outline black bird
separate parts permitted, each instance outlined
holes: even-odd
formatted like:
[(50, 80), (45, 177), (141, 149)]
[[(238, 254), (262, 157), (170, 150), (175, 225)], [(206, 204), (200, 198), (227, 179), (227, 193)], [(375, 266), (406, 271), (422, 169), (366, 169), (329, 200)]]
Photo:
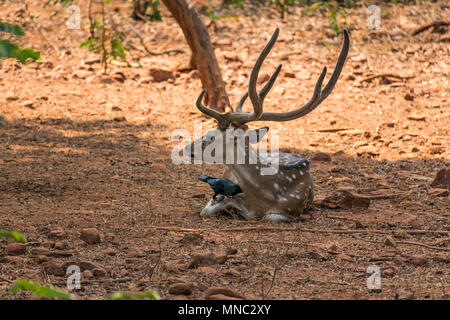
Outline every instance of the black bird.
[(202, 176), (204, 177), (199, 177), (198, 180), (208, 183), (210, 185), (214, 192), (213, 199), (215, 200), (217, 195), (222, 194), (220, 195), (230, 196), (230, 197), (243, 192), (240, 187), (239, 185), (228, 179), (224, 178), (217, 178), (206, 176)]

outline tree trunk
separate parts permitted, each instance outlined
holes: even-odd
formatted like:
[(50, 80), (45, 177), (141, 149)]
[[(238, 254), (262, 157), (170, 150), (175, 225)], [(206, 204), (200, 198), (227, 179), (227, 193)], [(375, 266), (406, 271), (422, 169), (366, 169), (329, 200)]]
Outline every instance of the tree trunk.
[(208, 31), (191, 1), (188, 4), (186, 0), (161, 0), (179, 24), (192, 51), (194, 61), (200, 77), (203, 87), (206, 88), (205, 104), (218, 111), (223, 111), (231, 106), (226, 91), (225, 84), (222, 78), (220, 69), (209, 36)]

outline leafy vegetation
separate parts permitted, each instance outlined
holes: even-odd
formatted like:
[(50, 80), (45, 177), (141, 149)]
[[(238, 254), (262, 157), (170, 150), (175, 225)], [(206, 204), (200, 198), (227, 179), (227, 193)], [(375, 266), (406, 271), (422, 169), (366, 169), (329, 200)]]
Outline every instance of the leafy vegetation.
[[(28, 48), (21, 48), (17, 45), (9, 40), (1, 39), (0, 37), (0, 58), (14, 58), (23, 64), (27, 63), (27, 59), (38, 60), (40, 57), (40, 53)], [(24, 35), (24, 31), (20, 26), (15, 24), (11, 24), (0, 21), (0, 34), (5, 33), (16, 37), (20, 37)]]
[[(9, 241), (14, 241), (26, 243), (27, 241), (26, 237), (22, 234), (18, 232), (14, 231), (11, 231), (0, 229), (0, 238), (3, 238), (8, 240)], [(2, 118), (0, 115), (0, 119)]]
[(159, 295), (156, 291), (151, 291), (147, 292), (143, 292), (138, 294), (132, 295), (127, 295), (122, 292), (117, 292), (112, 295), (109, 299), (110, 300), (159, 300), (161, 299)]
[[(25, 279), (18, 279), (9, 290), (13, 293), (17, 293), (23, 291), (28, 291), (33, 293), (37, 297), (43, 297), (51, 299), (57, 299), (72, 300), (72, 296), (68, 293), (62, 290), (57, 289), (51, 286), (45, 286), (35, 282)], [(128, 295), (122, 292), (117, 292), (112, 295), (108, 300), (159, 300), (161, 299), (159, 295), (156, 291), (146, 291), (148, 292), (143, 292), (133, 295)]]
[(45, 297), (51, 299), (59, 299), (70, 300), (71, 298), (70, 294), (61, 290), (56, 289), (50, 286), (44, 286), (34, 282), (24, 279), (18, 279), (15, 283), (10, 290), (13, 294), (22, 291), (28, 291), (32, 292), (35, 296), (40, 297)]

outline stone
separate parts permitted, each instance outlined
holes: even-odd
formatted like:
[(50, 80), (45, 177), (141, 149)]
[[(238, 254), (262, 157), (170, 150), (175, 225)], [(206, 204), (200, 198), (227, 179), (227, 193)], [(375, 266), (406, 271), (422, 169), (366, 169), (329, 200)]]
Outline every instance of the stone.
[(43, 267), (45, 272), (50, 275), (59, 276), (64, 276), (65, 274), (63, 267), (60, 265), (59, 265), (52, 261), (49, 261), (45, 263), (44, 262)]
[(439, 188), (443, 188), (450, 189), (450, 168), (443, 168), (445, 169), (441, 169), (436, 175), (436, 176), (434, 180), (431, 184), (432, 187)]
[(48, 248), (42, 247), (36, 247), (31, 250), (31, 253), (34, 255), (43, 255), (48, 256), (50, 254), (50, 250)]
[(329, 154), (322, 152), (317, 152), (319, 153), (315, 153), (311, 158), (311, 160), (318, 161), (330, 162), (331, 160), (331, 156)]
[(66, 234), (64, 230), (58, 229), (57, 230), (53, 230), (49, 232), (48, 236), (51, 237), (61, 238), (65, 236)]
[(81, 234), (80, 238), (87, 243), (90, 244), (100, 243), (101, 239), (100, 238), (100, 234), (97, 228), (86, 228), (81, 230)]
[(86, 270), (81, 273), (81, 278), (84, 279), (90, 279), (94, 278), (94, 274), (89, 270)]
[(26, 253), (26, 247), (24, 243), (16, 242), (12, 243), (10, 243), (6, 245), (5, 250), (6, 254), (11, 255), (22, 255)]
[(169, 294), (180, 295), (190, 295), (192, 292), (192, 285), (184, 283), (175, 283), (171, 285), (170, 285), (168, 289)]
[(162, 82), (167, 81), (170, 79), (175, 79), (175, 77), (174, 72), (167, 70), (166, 70), (151, 68), (149, 71), (150, 76), (153, 78), (153, 81), (158, 82)]
[(227, 288), (217, 287), (210, 287), (212, 288), (208, 288), (205, 292), (205, 299), (210, 300), (211, 300), (211, 297), (217, 295), (221, 295), (225, 296), (229, 298), (231, 297), (232, 298), (245, 299), (245, 297), (237, 293), (232, 290)]

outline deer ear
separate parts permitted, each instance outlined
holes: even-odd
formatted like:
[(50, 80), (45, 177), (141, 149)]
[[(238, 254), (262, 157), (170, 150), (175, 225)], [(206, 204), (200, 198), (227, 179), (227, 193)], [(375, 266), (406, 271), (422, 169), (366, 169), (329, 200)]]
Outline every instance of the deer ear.
[(261, 128), (252, 130), (248, 130), (245, 134), (251, 138), (250, 141), (251, 143), (255, 143), (260, 142), (267, 133), (269, 129), (269, 127), (265, 127)]

